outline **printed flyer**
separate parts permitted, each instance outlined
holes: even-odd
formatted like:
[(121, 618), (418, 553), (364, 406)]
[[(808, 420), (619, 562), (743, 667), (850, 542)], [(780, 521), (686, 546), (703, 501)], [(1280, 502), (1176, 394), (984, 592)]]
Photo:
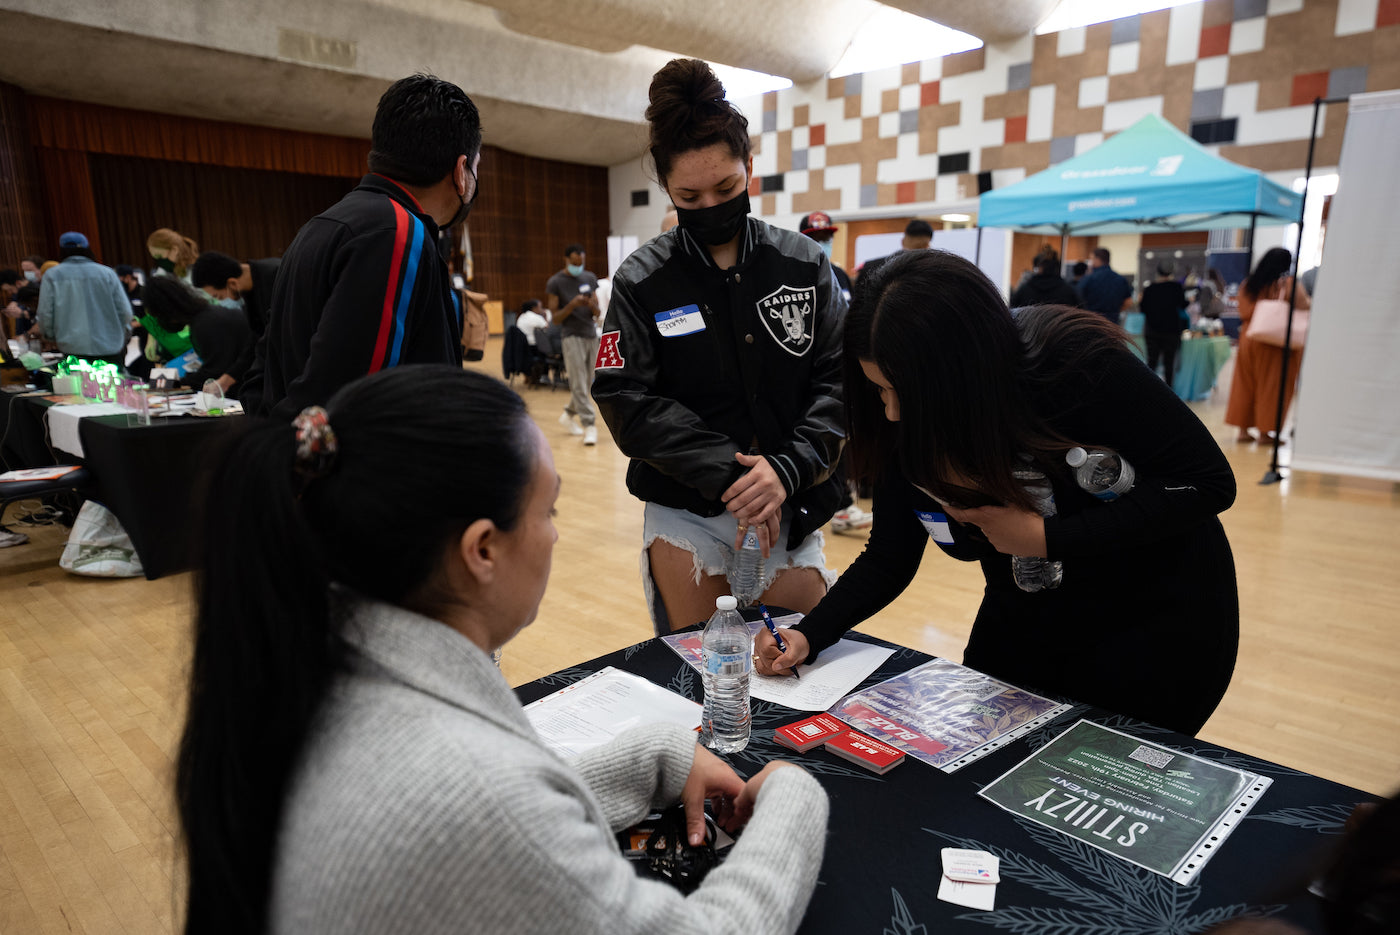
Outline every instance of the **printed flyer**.
[(1190, 755), (1082, 720), (986, 787), (978, 794), (1006, 810), (1181, 883), (1190, 883), (1271, 783), (1272, 779)]
[(936, 659), (843, 699), (828, 710), (846, 723), (949, 774), (1023, 734), (1046, 723), (1070, 708), (944, 659)]

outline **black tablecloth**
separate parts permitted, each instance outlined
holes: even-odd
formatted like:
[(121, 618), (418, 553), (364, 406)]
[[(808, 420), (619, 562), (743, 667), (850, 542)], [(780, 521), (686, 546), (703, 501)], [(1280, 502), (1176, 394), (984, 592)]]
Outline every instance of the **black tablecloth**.
[[(753, 701), (753, 736), (747, 749), (726, 759), (745, 777), (773, 758), (794, 759), (816, 775), (831, 797), (829, 834), (819, 882), (800, 931), (806, 933), (902, 935), (1005, 931), (1030, 935), (1185, 935), (1241, 914), (1284, 918), (1310, 931), (1322, 931), (1312, 896), (1284, 892), (1338, 836), (1352, 807), (1375, 797), (1341, 785), (1086, 705), (1077, 705), (1054, 721), (950, 775), (912, 758), (880, 777), (820, 749), (798, 754), (773, 742), (772, 729), (808, 715), (771, 702)], [(1195, 755), (1269, 776), (1274, 782), (1193, 883), (1184, 886), (1006, 812), (977, 796), (980, 789), (1082, 718)], [(650, 640), (522, 686), (516, 692), (525, 704), (610, 665), (642, 676), (698, 702), (704, 699), (700, 676), (659, 640)], [(997, 854), (1001, 862), (994, 912), (981, 912), (937, 900), (942, 847), (976, 848)], [(909, 648), (899, 648), (861, 687), (872, 685), (932, 658)], [(853, 632), (849, 638), (891, 645)]]
[(113, 511), (131, 538), (148, 580), (192, 569), (198, 556), (195, 539), (196, 493), (201, 489), (210, 454), (218, 449), (220, 440), (242, 420), (238, 417), (218, 418), (175, 417), (153, 419), (150, 426), (129, 426), (126, 415), (98, 416), (80, 420), (79, 435), (85, 455), (80, 459), (67, 452), (51, 450), (45, 439), (43, 412), (54, 403), (39, 396), (4, 399), (5, 420), (0, 426), (6, 460), (12, 468), (44, 466), (55, 463), (84, 463), (96, 479), (95, 499)]

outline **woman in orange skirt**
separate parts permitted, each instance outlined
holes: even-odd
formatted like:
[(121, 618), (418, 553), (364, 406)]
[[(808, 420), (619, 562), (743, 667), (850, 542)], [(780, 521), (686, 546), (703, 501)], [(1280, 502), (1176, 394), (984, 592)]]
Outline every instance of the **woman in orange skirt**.
[[(1264, 299), (1286, 299), (1293, 289), (1296, 310), (1310, 309), (1310, 299), (1288, 274), (1292, 260), (1290, 252), (1278, 246), (1269, 250), (1261, 257), (1254, 270), (1240, 287), (1238, 305), (1241, 323), (1233, 378), (1224, 422), (1239, 428), (1238, 441), (1254, 441), (1250, 428), (1258, 429), (1258, 439), (1267, 439), (1278, 431), (1278, 389), (1283, 373), (1283, 348), (1250, 339), (1247, 334), (1256, 303)], [(1290, 347), (1283, 410), (1285, 415), (1291, 404), (1301, 366), (1303, 347)]]

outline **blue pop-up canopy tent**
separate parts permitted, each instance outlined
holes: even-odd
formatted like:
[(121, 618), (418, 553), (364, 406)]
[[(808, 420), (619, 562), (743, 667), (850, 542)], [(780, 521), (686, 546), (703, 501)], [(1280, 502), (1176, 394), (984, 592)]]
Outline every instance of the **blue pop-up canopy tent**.
[(1157, 115), (1149, 114), (1093, 149), (1010, 186), (981, 195), (978, 226), (1067, 235), (1219, 229), (1293, 223), (1299, 220), (1300, 196), (1256, 171), (1217, 157)]

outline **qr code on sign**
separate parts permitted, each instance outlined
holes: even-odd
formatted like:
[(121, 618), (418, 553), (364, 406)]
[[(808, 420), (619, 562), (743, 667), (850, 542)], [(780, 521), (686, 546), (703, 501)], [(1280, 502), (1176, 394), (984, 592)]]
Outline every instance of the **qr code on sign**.
[(1149, 746), (1142, 745), (1136, 748), (1133, 752), (1129, 754), (1128, 759), (1136, 760), (1154, 768), (1163, 769), (1175, 759), (1173, 755)]
[(807, 724), (801, 726), (798, 728), (800, 732), (807, 736), (813, 736), (822, 732), (823, 728), (814, 724)]

